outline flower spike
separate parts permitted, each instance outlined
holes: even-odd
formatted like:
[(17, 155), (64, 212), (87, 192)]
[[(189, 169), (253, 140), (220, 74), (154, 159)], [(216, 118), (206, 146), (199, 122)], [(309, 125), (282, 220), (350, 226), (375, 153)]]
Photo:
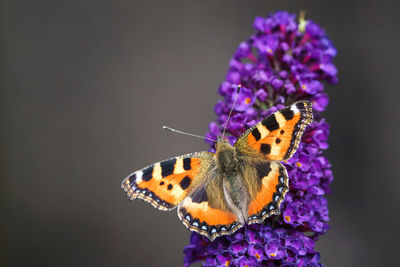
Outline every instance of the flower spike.
[[(326, 194), (330, 193), (330, 185), (333, 179), (330, 163), (323, 153), (328, 147), (329, 125), (321, 115), (330, 101), (324, 89), (326, 84), (334, 84), (338, 82), (337, 71), (333, 61), (337, 51), (323, 29), (311, 20), (305, 20), (305, 12), (301, 12), (297, 21), (295, 15), (280, 10), (265, 18), (256, 16), (253, 26), (256, 32), (245, 41), (240, 43), (229, 64), (228, 73), (217, 91), (224, 98), (215, 105), (215, 111), (218, 117), (215, 122), (210, 123), (209, 132), (205, 135), (212, 140), (225, 135), (232, 145), (240, 135), (259, 121), (290, 104), (300, 100), (308, 100), (312, 103), (314, 120), (306, 129), (297, 150), (293, 157), (284, 162), (289, 178), (289, 191), (281, 205), (281, 214), (269, 218), (262, 224), (253, 224), (239, 230), (232, 235), (215, 238), (213, 242), (195, 233), (191, 235), (190, 243), (184, 250), (184, 265), (188, 266), (195, 261), (203, 260), (203, 266), (322, 266), (319, 253), (315, 249), (315, 241), (329, 229), (329, 220)], [(240, 93), (232, 88), (237, 84), (241, 84)]]

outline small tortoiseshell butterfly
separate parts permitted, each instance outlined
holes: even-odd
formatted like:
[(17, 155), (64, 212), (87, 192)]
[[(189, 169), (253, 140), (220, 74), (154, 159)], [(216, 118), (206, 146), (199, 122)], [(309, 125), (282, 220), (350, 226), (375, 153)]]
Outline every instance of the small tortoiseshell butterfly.
[(288, 176), (286, 169), (280, 161), (288, 160), (297, 151), (305, 127), (313, 121), (311, 102), (307, 101), (299, 101), (269, 116), (249, 129), (239, 137), (233, 146), (221, 137), (216, 144), (216, 153), (203, 151), (172, 158), (149, 166), (133, 173), (123, 180), (122, 186), (131, 200), (138, 198), (145, 200), (160, 210), (171, 210), (177, 207), (178, 215), (183, 224), (191, 231), (195, 231), (213, 240), (218, 236), (232, 234), (246, 224), (262, 223), (269, 216), (280, 213), (280, 205), (289, 189)]

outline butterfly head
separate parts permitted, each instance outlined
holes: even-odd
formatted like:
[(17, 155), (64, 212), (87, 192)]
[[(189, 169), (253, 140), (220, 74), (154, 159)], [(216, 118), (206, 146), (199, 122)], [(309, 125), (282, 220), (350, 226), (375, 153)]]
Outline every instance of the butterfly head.
[(227, 137), (219, 135), (217, 138), (216, 145), (217, 147), (218, 143), (229, 143), (229, 141)]
[(224, 149), (229, 147), (233, 149), (234, 149), (232, 145), (230, 144), (229, 140), (225, 137), (218, 136), (216, 143), (215, 141), (215, 146), (216, 150), (219, 150)]

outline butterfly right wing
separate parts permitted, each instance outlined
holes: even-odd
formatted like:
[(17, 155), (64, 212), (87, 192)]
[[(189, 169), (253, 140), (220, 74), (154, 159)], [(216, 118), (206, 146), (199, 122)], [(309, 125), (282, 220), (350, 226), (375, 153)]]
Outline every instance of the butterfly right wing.
[(209, 168), (208, 166), (213, 163), (213, 153), (207, 152), (198, 152), (173, 158), (159, 162), (137, 171), (131, 174), (123, 180), (122, 187), (127, 193), (131, 200), (138, 198), (150, 203), (156, 208), (162, 210), (170, 210), (174, 208), (199, 184), (203, 183), (204, 172)]
[(251, 157), (262, 158), (273, 161), (282, 161), (291, 158), (296, 151), (298, 147), (305, 129), (313, 120), (312, 107), (311, 102), (304, 100), (303, 101), (299, 101), (276, 112), (258, 123), (249, 129), (239, 137), (234, 145), (238, 152), (244, 155)]
[(289, 190), (289, 181), (286, 169), (282, 163), (258, 159), (253, 159), (249, 164), (243, 167), (243, 171), (247, 174), (243, 178), (252, 190), (249, 190), (250, 196), (250, 202), (248, 208), (248, 217), (247, 224), (262, 223), (268, 216), (280, 214), (280, 206), (286, 194)]

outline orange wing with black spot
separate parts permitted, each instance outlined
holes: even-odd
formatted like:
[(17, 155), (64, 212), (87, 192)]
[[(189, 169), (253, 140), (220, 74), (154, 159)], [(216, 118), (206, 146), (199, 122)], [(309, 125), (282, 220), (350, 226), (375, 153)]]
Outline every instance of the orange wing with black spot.
[(280, 212), (280, 205), (289, 189), (289, 183), (286, 168), (279, 162), (272, 162), (264, 160), (256, 161), (252, 164), (257, 171), (257, 179), (261, 179), (261, 185), (259, 190), (252, 200), (250, 202), (248, 208), (248, 224), (261, 223), (269, 216), (279, 214)]
[(276, 112), (255, 125), (242, 134), (234, 145), (238, 151), (244, 154), (261, 157), (273, 161), (281, 161), (289, 159), (296, 151), (299, 145), (303, 133), (306, 126), (313, 122), (312, 107), (310, 101), (299, 101), (281, 110)]
[(206, 172), (213, 163), (213, 154), (209, 152), (199, 152), (173, 158), (160, 162), (154, 164), (133, 173), (126, 177), (122, 183), (122, 187), (127, 193), (131, 200), (138, 198), (146, 201), (150, 203), (156, 208), (163, 210), (170, 210), (176, 207), (197, 185), (202, 183)]

